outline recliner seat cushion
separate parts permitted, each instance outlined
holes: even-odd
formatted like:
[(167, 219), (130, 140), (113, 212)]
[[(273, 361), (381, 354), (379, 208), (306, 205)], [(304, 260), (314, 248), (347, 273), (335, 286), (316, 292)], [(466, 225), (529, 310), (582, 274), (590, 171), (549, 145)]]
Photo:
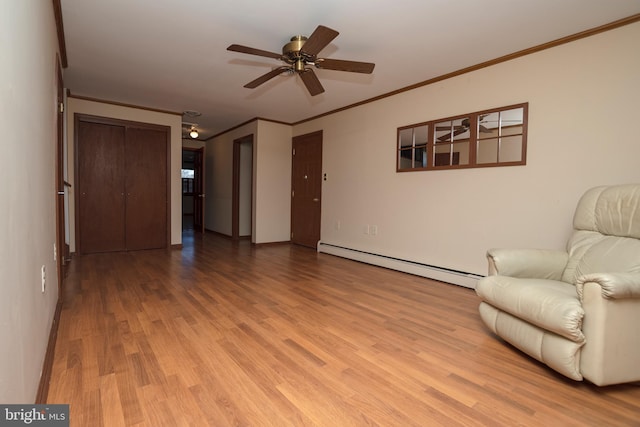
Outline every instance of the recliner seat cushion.
[(541, 328), (555, 333), (577, 343), (583, 343), (585, 339), (581, 329), (584, 312), (577, 295), (575, 286), (564, 282), (552, 280), (515, 278), (503, 276), (488, 276), (479, 281), (476, 290), (477, 294), (486, 302), (494, 307), (533, 324)]
[(571, 341), (538, 327), (498, 309), (486, 303), (482, 302), (479, 307), (481, 318), (492, 331), (525, 353), (549, 366), (564, 375), (578, 381), (583, 379), (580, 368), (581, 349), (585, 344)]

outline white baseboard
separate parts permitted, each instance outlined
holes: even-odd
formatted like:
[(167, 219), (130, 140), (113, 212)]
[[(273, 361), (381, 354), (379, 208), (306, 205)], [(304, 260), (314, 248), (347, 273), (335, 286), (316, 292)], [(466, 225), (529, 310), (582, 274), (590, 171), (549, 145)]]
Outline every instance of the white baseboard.
[(475, 289), (477, 282), (482, 276), (419, 263), (357, 250), (330, 244), (319, 242), (317, 247), (317, 251), (382, 267), (444, 282), (473, 289)]

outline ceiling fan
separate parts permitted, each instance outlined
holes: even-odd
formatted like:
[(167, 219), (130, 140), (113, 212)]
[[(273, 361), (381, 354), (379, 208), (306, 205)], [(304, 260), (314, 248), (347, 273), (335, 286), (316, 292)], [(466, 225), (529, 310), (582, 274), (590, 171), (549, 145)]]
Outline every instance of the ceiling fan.
[(371, 74), (376, 64), (370, 63), (317, 57), (320, 51), (326, 47), (330, 42), (338, 36), (338, 32), (325, 26), (319, 25), (309, 37), (297, 35), (291, 38), (290, 42), (284, 45), (282, 49), (282, 54), (235, 44), (230, 45), (226, 50), (283, 60), (287, 65), (280, 66), (248, 83), (243, 87), (254, 88), (283, 73), (297, 73), (301, 78), (310, 95), (315, 96), (325, 91), (312, 67), (323, 69)]
[[(462, 120), (460, 125), (453, 125), (453, 134), (448, 133), (441, 136), (437, 138), (439, 142), (447, 141), (451, 138), (455, 138), (457, 136), (466, 132), (470, 129), (470, 121), (468, 117)], [(491, 133), (492, 131), (486, 127), (482, 125), (482, 120), (488, 115), (482, 115), (478, 117), (479, 125), (479, 131), (482, 133)], [(436, 131), (450, 131), (452, 127), (448, 126), (439, 126), (435, 127)]]

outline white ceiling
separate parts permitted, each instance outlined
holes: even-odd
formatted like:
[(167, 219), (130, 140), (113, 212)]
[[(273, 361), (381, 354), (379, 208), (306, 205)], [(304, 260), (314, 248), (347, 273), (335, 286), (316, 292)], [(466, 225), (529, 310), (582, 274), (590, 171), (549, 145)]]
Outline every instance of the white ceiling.
[[(436, 77), (640, 13), (640, 0), (302, 0), (298, 1), (270, 0), (61, 0), (68, 64), (64, 72), (65, 85), (72, 94), (170, 111), (196, 110), (203, 114), (200, 118), (184, 120), (199, 123), (202, 139), (257, 117), (292, 123), (390, 92)], [(280, 75), (256, 89), (245, 89), (243, 85), (281, 64), (278, 60), (227, 51), (229, 45), (234, 43), (278, 53), (293, 35), (310, 35), (319, 23), (341, 32), (318, 56), (377, 63), (372, 75), (325, 70), (315, 70), (326, 92), (311, 98), (297, 75)]]

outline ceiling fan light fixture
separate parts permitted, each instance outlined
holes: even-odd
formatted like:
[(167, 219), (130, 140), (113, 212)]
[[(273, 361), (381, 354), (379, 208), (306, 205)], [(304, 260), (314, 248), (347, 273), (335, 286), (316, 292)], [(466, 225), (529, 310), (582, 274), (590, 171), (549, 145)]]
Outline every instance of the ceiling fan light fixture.
[(376, 64), (363, 62), (346, 60), (320, 58), (316, 56), (340, 33), (330, 28), (319, 25), (309, 37), (298, 35), (291, 38), (289, 43), (284, 45), (281, 54), (236, 44), (230, 45), (226, 50), (281, 60), (287, 64), (273, 69), (243, 86), (247, 88), (253, 89), (285, 72), (299, 75), (311, 96), (317, 95), (325, 91), (311, 66), (321, 69), (371, 74)]
[(194, 139), (198, 138), (199, 134), (199, 133), (195, 127), (192, 127), (189, 134), (192, 139)]

